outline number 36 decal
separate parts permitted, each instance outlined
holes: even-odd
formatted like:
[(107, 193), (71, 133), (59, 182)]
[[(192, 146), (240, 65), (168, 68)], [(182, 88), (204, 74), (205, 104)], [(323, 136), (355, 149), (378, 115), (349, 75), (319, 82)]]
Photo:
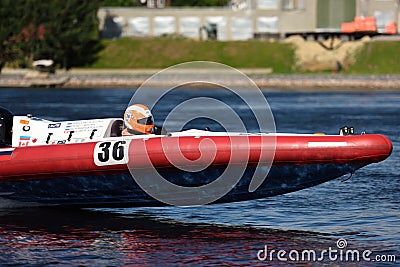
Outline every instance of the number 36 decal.
[(121, 164), (127, 164), (129, 159), (128, 160), (128, 155), (129, 141), (122, 140), (120, 141), (113, 141), (101, 142), (97, 143), (94, 149), (94, 163), (98, 166), (116, 165)]

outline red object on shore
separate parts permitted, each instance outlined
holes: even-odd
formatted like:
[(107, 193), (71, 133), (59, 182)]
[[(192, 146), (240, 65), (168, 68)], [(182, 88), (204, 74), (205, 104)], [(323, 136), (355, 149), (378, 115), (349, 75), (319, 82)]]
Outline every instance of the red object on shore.
[(354, 21), (346, 23), (341, 23), (341, 28), (342, 32), (346, 33), (363, 32), (375, 32), (377, 31), (376, 18), (374, 17), (356, 17), (355, 16)]
[(354, 33), (356, 31), (355, 24), (354, 22), (349, 22), (347, 23), (342, 23), (341, 26), (341, 31), (344, 33)]
[(397, 25), (396, 22), (391, 22), (387, 24), (385, 28), (386, 33), (389, 34), (396, 34), (398, 33), (397, 29)]

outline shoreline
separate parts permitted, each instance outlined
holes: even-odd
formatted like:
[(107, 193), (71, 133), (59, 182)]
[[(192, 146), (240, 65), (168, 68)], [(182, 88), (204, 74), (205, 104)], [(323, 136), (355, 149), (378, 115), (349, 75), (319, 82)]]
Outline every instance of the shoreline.
[[(140, 87), (142, 83), (160, 70), (155, 69), (121, 70), (116, 69), (110, 70), (74, 69), (68, 72), (59, 71), (57, 74), (51, 74), (46, 77), (35, 77), (27, 78), (27, 74), (32, 72), (32, 70), (22, 70), (6, 69), (0, 76), (0, 88), (68, 88), (72, 89), (99, 88), (103, 89), (108, 88), (131, 89)], [(243, 69), (239, 70), (246, 75), (261, 89), (267, 89), (295, 91), (391, 91), (400, 90), (400, 75), (363, 75), (329, 74), (318, 75), (314, 74), (269, 74), (271, 69)], [(186, 70), (181, 73), (170, 73), (161, 81), (152, 81), (152, 86), (155, 88), (176, 87), (176, 84), (184, 83), (191, 79), (194, 81), (206, 81), (222, 85), (226, 87), (244, 88), (248, 87), (248, 82), (235, 75), (220, 73), (202, 69), (203, 70)], [(190, 86), (195, 88), (204, 87), (204, 83), (196, 83)]]

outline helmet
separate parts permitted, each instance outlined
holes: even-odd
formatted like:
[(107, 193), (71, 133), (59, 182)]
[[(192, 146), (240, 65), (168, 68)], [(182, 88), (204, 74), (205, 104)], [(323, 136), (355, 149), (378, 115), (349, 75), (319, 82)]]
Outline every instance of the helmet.
[(153, 117), (149, 109), (145, 106), (141, 104), (136, 104), (128, 107), (124, 114), (124, 122), (127, 129), (128, 133), (133, 134), (152, 134), (154, 130), (154, 122)]

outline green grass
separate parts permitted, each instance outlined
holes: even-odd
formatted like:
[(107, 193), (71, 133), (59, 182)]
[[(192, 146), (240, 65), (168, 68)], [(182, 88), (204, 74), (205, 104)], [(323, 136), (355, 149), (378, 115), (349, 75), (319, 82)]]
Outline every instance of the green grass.
[[(216, 41), (198, 41), (182, 38), (161, 37), (157, 38), (124, 38), (116, 40), (109, 40), (103, 41), (104, 48), (99, 54), (98, 60), (89, 67), (98, 69), (105, 68), (165, 68), (180, 63), (199, 60), (219, 62), (237, 68), (272, 68), (273, 73), (291, 74), (296, 73), (306, 73), (295, 69), (294, 47), (286, 43), (258, 41), (254, 40), (246, 41), (232, 41), (228, 42)], [(400, 42), (396, 41), (368, 42), (355, 56), (357, 61), (342, 73), (346, 74), (400, 74)]]
[(400, 74), (400, 41), (382, 41), (380, 42), (372, 42), (368, 43), (357, 53), (356, 58), (356, 62), (345, 72), (352, 74)]
[(139, 38), (141, 39), (124, 38), (116, 40), (108, 40), (103, 42), (105, 48), (100, 52), (98, 60), (90, 67), (93, 68), (165, 68), (180, 63), (199, 60), (214, 61), (238, 68), (272, 68), (274, 73), (291, 73), (294, 60), (294, 48), (289, 44), (275, 43), (271, 43), (263, 41), (234, 41), (230, 42), (210, 41), (198, 41), (181, 38), (175, 38), (162, 37), (158, 38)]

